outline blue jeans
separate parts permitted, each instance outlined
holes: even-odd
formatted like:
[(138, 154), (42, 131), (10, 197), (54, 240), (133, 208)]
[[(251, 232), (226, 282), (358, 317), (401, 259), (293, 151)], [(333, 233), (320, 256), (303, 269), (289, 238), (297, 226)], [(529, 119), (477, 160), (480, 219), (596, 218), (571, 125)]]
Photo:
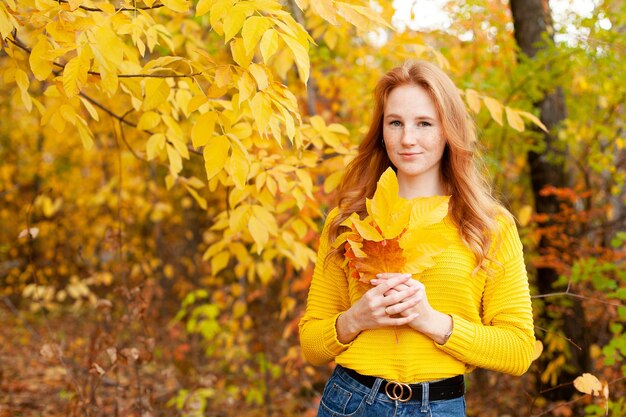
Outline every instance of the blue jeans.
[(378, 391), (383, 380), (378, 378), (371, 388), (361, 384), (346, 373), (343, 367), (337, 365), (326, 385), (321, 399), (317, 417), (455, 417), (465, 417), (465, 397), (460, 397), (448, 400), (430, 401), (428, 396), (429, 388), (429, 383), (422, 383), (422, 401), (414, 400), (403, 402), (392, 400), (385, 394)]

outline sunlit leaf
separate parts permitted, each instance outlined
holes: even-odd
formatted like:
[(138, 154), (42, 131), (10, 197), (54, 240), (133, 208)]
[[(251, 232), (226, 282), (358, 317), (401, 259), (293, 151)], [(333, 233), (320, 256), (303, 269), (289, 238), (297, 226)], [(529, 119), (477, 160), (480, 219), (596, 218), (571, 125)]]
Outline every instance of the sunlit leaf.
[(333, 25), (337, 24), (336, 12), (332, 0), (313, 0), (310, 4), (311, 8), (321, 17)]
[(204, 148), (203, 152), (205, 163), (205, 168), (208, 180), (212, 179), (214, 176), (222, 170), (228, 158), (228, 152), (230, 148), (230, 141), (224, 136), (214, 136), (208, 144)]
[(499, 125), (503, 125), (503, 105), (498, 101), (490, 97), (483, 97), (483, 101), (489, 112), (491, 116)]
[(269, 18), (261, 16), (251, 16), (244, 21), (241, 33), (245, 49), (247, 54), (253, 53), (262, 37), (272, 25), (271, 21)]
[(198, 148), (204, 146), (208, 144), (212, 138), (215, 129), (215, 125), (217, 120), (217, 113), (211, 111), (203, 114), (198, 117), (191, 131), (192, 144), (194, 148)]
[(589, 373), (584, 373), (575, 379), (573, 383), (575, 388), (579, 391), (588, 394), (595, 395), (599, 395), (603, 391), (603, 387), (601, 382), (593, 375)]
[(245, 48), (243, 40), (240, 38), (235, 38), (230, 42), (231, 52), (234, 61), (243, 68), (247, 68), (251, 61), (253, 56), (253, 52), (247, 52)]
[(82, 51), (79, 55), (71, 59), (65, 66), (63, 73), (63, 86), (65, 91), (70, 97), (78, 94), (87, 81), (87, 77), (90, 66), (90, 62), (85, 51)]
[(161, 0), (162, 3), (168, 8), (174, 11), (179, 12), (187, 12), (189, 6), (187, 0)]
[(301, 43), (296, 39), (286, 34), (281, 34), (281, 37), (287, 45), (289, 49), (292, 53), (296, 63), (298, 70), (299, 75), (302, 82), (306, 83), (309, 77), (310, 67), (310, 63), (307, 48)]
[(199, 0), (196, 6), (196, 16), (202, 16), (209, 12), (214, 2), (214, 0)]
[(30, 68), (34, 75), (38, 80), (42, 81), (48, 78), (52, 71), (52, 64), (50, 54), (51, 46), (45, 35), (40, 35), (31, 52), (29, 59)]
[(520, 116), (519, 112), (508, 107), (505, 107), (506, 117), (507, 115), (507, 120), (510, 126), (514, 129), (520, 132), (524, 131), (525, 127), (523, 119)]
[(145, 98), (143, 102), (143, 110), (148, 111), (156, 108), (160, 105), (166, 101), (170, 93), (170, 87), (166, 79), (160, 78), (150, 78), (145, 81)]
[(279, 36), (277, 31), (273, 29), (269, 29), (262, 36), (260, 43), (260, 49), (263, 60), (266, 65), (278, 50), (279, 46)]
[(269, 239), (269, 234), (268, 230), (262, 221), (255, 216), (251, 216), (248, 222), (249, 231), (253, 238), (257, 246), (257, 253), (261, 252), (267, 243)]
[(143, 113), (140, 118), (137, 124), (137, 129), (144, 130), (150, 130), (155, 128), (159, 124), (161, 120), (161, 116), (157, 113), (152, 111), (148, 111)]
[(522, 111), (518, 111), (519, 115), (526, 118), (532, 122), (534, 124), (543, 130), (544, 132), (548, 132), (548, 130), (544, 124), (534, 115), (528, 112)]
[(480, 99), (478, 94), (475, 90), (471, 89), (466, 89), (465, 92), (465, 98), (468, 105), (471, 110), (475, 113), (479, 113), (479, 112), (481, 108), (481, 104)]

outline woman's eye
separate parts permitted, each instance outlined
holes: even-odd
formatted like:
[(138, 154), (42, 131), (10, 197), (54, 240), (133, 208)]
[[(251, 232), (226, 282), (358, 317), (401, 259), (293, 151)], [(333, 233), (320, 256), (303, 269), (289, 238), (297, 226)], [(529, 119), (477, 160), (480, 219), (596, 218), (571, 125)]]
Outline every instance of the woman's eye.
[(397, 120), (394, 120), (389, 123), (391, 125), (389, 126), (393, 126), (396, 127), (401, 126), (401, 122)]
[(418, 121), (418, 126), (422, 127), (426, 127), (431, 126), (431, 123), (426, 121), (420, 121), (419, 123)]

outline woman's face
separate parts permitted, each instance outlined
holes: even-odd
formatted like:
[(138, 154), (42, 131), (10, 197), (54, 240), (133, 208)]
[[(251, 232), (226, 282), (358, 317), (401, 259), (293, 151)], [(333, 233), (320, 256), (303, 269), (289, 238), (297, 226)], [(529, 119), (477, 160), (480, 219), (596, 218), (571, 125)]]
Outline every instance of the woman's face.
[(443, 190), (440, 173), (440, 165), (446, 142), (442, 134), (441, 122), (433, 100), (423, 87), (416, 85), (403, 85), (393, 89), (388, 97), (383, 116), (383, 137), (387, 153), (392, 164), (396, 167), (401, 196), (408, 198), (441, 194)]

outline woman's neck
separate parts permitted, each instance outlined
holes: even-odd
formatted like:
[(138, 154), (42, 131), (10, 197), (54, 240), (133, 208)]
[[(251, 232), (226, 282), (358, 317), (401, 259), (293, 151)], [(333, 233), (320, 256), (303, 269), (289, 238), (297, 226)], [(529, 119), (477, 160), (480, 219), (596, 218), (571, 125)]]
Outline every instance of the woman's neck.
[(407, 199), (411, 199), (419, 197), (428, 197), (445, 195), (446, 193), (444, 185), (439, 174), (438, 174), (429, 178), (421, 177), (411, 177), (409, 178), (398, 176), (399, 192), (400, 197)]

